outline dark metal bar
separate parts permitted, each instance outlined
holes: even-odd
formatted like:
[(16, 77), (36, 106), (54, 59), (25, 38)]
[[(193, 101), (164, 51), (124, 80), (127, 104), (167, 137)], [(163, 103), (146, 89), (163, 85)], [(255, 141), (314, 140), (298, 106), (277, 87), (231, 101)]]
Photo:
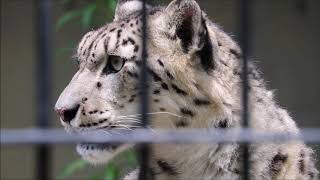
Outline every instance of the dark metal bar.
[[(148, 109), (148, 98), (149, 100), (148, 93), (148, 82), (147, 65), (148, 67), (147, 58), (147, 34), (147, 17), (146, 0), (142, 0), (142, 53), (142, 59), (141, 76), (140, 80), (141, 92), (142, 92), (141, 101), (142, 125), (145, 129), (148, 125), (148, 115), (147, 117)], [(152, 177), (148, 177), (148, 173), (147, 173), (149, 165), (149, 149), (148, 144), (143, 143), (142, 145), (141, 143), (139, 149), (140, 153), (140, 166), (139, 179), (142, 180), (146, 180), (151, 178)]]
[[(252, 2), (251, 0), (239, 0), (238, 8), (239, 14), (238, 26), (239, 28), (239, 38), (240, 46), (242, 49), (243, 56), (242, 73), (242, 108), (243, 106), (242, 113), (242, 124), (245, 129), (246, 128), (250, 127), (248, 103), (249, 91), (248, 68), (248, 59), (250, 54), (251, 30), (251, 20), (252, 14), (251, 10)], [(243, 147), (243, 179), (245, 180), (249, 180), (250, 178), (250, 163), (249, 144), (244, 142)]]
[(250, 51), (251, 33), (251, 0), (240, 0), (240, 11), (239, 19), (240, 23), (239, 26), (239, 36), (240, 46), (242, 49), (243, 56), (242, 73), (242, 79), (243, 85), (242, 98), (243, 112), (242, 116), (243, 120), (243, 126), (248, 128), (249, 124), (249, 113), (248, 104), (249, 90), (248, 69), (248, 60)]
[[(35, 16), (36, 20), (37, 47), (37, 84), (37, 93), (37, 126), (41, 128), (49, 128), (49, 110), (53, 108), (50, 106), (50, 93), (51, 67), (50, 69), (52, 59), (51, 58), (51, 23), (52, 25), (51, 16), (51, 8), (52, 4), (51, 0), (36, 0), (36, 12)], [(50, 164), (51, 156), (50, 147), (45, 144), (41, 144), (36, 147), (36, 179), (41, 180), (50, 178)]]

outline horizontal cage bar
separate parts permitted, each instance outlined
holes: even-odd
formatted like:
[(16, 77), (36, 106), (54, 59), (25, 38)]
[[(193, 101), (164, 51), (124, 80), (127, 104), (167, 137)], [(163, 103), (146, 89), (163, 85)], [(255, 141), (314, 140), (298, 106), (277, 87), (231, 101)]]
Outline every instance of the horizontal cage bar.
[(58, 143), (60, 144), (86, 142), (101, 143), (220, 143), (237, 142), (241, 143), (245, 142), (250, 143), (264, 142), (275, 143), (282, 143), (290, 141), (300, 140), (309, 143), (320, 143), (320, 128), (301, 129), (300, 133), (279, 132), (258, 132), (243, 128), (238, 128), (236, 129), (223, 130), (221, 129), (196, 129), (174, 130), (167, 130), (163, 129), (159, 130), (142, 129), (128, 130), (116, 130), (108, 131), (98, 130), (94, 132), (76, 133), (68, 133), (61, 129), (1, 129), (0, 137), (1, 141), (1, 145), (18, 144), (47, 144)]

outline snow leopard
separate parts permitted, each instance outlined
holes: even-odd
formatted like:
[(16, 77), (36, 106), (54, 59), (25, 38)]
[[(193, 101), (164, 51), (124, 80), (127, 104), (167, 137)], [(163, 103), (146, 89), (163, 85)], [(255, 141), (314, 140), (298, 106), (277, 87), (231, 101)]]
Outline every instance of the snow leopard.
[[(242, 101), (241, 96), (242, 88), (242, 64), (243, 54), (237, 43), (204, 13), (195, 0), (174, 0), (165, 7), (146, 5), (146, 34), (143, 30), (143, 17), (142, 12), (143, 2), (139, 0), (119, 0), (116, 9), (113, 21), (85, 34), (79, 44), (75, 55), (78, 62), (78, 70), (70, 82), (61, 94), (54, 108), (59, 115), (61, 123), (67, 130), (80, 133), (84, 131), (94, 131), (100, 129), (128, 129), (133, 130), (141, 125), (140, 115), (141, 91), (139, 84), (141, 77), (142, 59), (146, 58), (146, 71), (148, 75), (150, 128), (155, 129), (223, 129), (240, 128), (242, 123)], [(148, 171), (149, 177), (155, 179), (241, 179), (242, 169), (242, 151), (239, 143), (215, 143), (209, 144), (201, 143), (183, 144), (163, 143), (150, 145), (150, 167)], [(283, 144), (277, 143), (255, 143), (249, 145), (250, 161), (250, 167), (249, 174), (251, 179), (263, 180), (276, 179), (287, 180), (299, 179), (303, 180), (317, 179), (318, 172), (314, 164), (313, 151), (302, 142), (288, 142)], [(249, 91), (250, 127), (256, 131), (299, 133), (297, 126), (286, 110), (276, 103), (272, 90), (268, 89), (258, 68), (251, 62), (248, 67)], [(82, 143), (77, 146), (77, 151), (84, 159), (93, 164), (105, 163), (121, 152), (133, 146), (129, 144), (111, 145), (104, 144)], [(125, 179), (138, 179), (139, 167), (125, 177)], [(143, 58), (142, 37), (146, 35), (146, 54)]]

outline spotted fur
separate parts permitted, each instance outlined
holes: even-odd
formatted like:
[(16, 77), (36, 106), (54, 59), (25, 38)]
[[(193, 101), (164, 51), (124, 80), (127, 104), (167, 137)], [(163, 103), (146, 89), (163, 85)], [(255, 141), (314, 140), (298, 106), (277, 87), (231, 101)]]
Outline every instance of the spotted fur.
[[(174, 0), (166, 7), (152, 7), (147, 4), (148, 25), (147, 50), (148, 56), (147, 60), (148, 68), (150, 96), (150, 111), (154, 113), (150, 123), (153, 128), (233, 128), (240, 127), (241, 121), (241, 51), (235, 42), (215, 24), (209, 19), (194, 0)], [(125, 116), (138, 114), (140, 101), (141, 91), (139, 84), (142, 54), (142, 27), (141, 14), (142, 2), (138, 0), (119, 0), (114, 21), (96, 30), (88, 32), (79, 43), (76, 56), (79, 62), (79, 70), (60, 96), (56, 104), (56, 110), (66, 110), (62, 119), (62, 124), (73, 131), (118, 128), (134, 129), (140, 123), (136, 121)], [(241, 152), (238, 144), (170, 144), (152, 145), (150, 174), (156, 179), (240, 179), (241, 173)], [(250, 145), (251, 165), (250, 176), (254, 179), (261, 179), (265, 180), (274, 179), (317, 179), (318, 171), (314, 168), (313, 151), (301, 142), (291, 142), (284, 144), (273, 144), (259, 143)], [(287, 132), (298, 133), (298, 129), (288, 113), (275, 102), (272, 91), (268, 90), (256, 67), (251, 63), (248, 70), (251, 87), (250, 92), (251, 127), (259, 131)], [(88, 161), (95, 164), (104, 163), (123, 150), (132, 146), (120, 145), (112, 146), (82, 145), (77, 146), (78, 153)], [(138, 169), (128, 175), (125, 179), (137, 179)]]

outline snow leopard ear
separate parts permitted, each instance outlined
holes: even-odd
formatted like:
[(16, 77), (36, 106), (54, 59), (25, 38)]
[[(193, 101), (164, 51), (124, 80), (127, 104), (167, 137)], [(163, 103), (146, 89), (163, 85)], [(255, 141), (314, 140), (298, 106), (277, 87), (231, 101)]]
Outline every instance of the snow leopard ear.
[(177, 37), (180, 39), (182, 48), (186, 54), (192, 47), (190, 46), (198, 47), (200, 40), (200, 36), (205, 30), (203, 23), (202, 12), (199, 6), (195, 0), (173, 0), (168, 6), (165, 11), (166, 15), (166, 23), (168, 28), (169, 28), (168, 32), (171, 37)]
[[(142, 11), (143, 5), (143, 1), (141, 0), (118, 0), (117, 6), (115, 12), (114, 21), (120, 20), (130, 16), (131, 15), (140, 11)], [(149, 8), (148, 4), (147, 6), (146, 4), (147, 8)]]

